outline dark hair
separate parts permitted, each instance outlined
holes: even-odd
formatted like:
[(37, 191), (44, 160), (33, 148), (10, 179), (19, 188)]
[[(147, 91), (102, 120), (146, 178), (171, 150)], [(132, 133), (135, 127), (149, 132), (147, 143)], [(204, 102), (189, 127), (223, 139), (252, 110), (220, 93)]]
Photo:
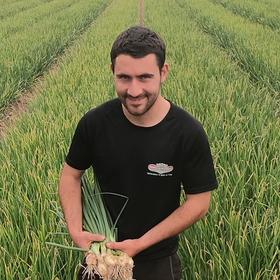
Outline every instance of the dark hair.
[(116, 57), (121, 54), (127, 54), (133, 57), (137, 58), (141, 58), (149, 54), (154, 53), (156, 56), (158, 66), (159, 66), (160, 71), (163, 66), (165, 61), (165, 44), (163, 40), (153, 31), (147, 28), (140, 26), (133, 26), (126, 30), (121, 33), (117, 38), (113, 44), (110, 55), (111, 56), (112, 70), (114, 71)]

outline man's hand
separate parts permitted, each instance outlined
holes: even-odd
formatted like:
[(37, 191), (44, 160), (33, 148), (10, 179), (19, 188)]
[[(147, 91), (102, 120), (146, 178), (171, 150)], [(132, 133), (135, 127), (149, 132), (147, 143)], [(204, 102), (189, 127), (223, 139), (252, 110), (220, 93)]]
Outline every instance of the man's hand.
[(79, 232), (78, 232), (70, 234), (73, 241), (78, 247), (84, 249), (88, 250), (93, 242), (99, 242), (104, 240), (105, 238), (105, 236), (99, 234), (95, 234), (85, 231), (81, 231)]
[(119, 242), (107, 242), (106, 244), (107, 248), (111, 249), (120, 250), (126, 253), (128, 256), (133, 257), (139, 253), (141, 251), (142, 251), (140, 244), (139, 239), (129, 239)]

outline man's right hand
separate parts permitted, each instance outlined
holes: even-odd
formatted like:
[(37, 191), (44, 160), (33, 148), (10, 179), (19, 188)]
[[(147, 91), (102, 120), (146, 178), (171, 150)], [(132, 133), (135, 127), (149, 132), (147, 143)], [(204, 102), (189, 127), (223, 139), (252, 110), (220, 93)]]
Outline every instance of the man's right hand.
[(93, 242), (99, 242), (104, 240), (105, 238), (105, 236), (99, 234), (95, 234), (85, 231), (79, 231), (81, 232), (70, 233), (70, 235), (74, 243), (80, 248), (88, 250)]

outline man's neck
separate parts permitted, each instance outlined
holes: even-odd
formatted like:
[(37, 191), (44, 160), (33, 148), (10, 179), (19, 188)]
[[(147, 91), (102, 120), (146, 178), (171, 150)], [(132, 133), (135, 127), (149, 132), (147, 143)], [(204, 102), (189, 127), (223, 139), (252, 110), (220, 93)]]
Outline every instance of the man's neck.
[(129, 121), (134, 124), (138, 126), (146, 127), (150, 127), (155, 125), (161, 122), (167, 114), (171, 106), (169, 102), (160, 95), (159, 96), (156, 101), (150, 109), (144, 114), (140, 116), (136, 116), (129, 113), (125, 107), (123, 105), (122, 107), (124, 114)]

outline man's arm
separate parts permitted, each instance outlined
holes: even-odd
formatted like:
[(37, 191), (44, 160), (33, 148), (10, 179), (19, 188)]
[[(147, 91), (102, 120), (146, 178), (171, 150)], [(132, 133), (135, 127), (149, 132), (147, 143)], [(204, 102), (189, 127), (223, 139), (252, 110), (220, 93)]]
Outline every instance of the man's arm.
[(82, 222), (82, 214), (81, 191), (81, 178), (84, 172), (83, 170), (78, 170), (72, 167), (67, 164), (65, 164), (62, 171), (60, 179), (59, 188), (59, 194), (61, 205), (62, 206), (68, 229), (70, 235), (72, 239), (77, 246), (81, 248), (88, 249), (90, 245), (93, 241), (101, 241), (105, 238), (102, 235), (89, 233), (90, 232), (83, 231)]
[(178, 208), (165, 219), (161, 222), (152, 228), (141, 237), (138, 239), (131, 239), (125, 240), (121, 242), (112, 243), (108, 243), (107, 247), (114, 249), (119, 249), (125, 252), (132, 257), (151, 246), (163, 240), (176, 235), (180, 233), (205, 216), (209, 208), (211, 195), (211, 192), (203, 192), (205, 193), (193, 194), (187, 196), (187, 200)]

